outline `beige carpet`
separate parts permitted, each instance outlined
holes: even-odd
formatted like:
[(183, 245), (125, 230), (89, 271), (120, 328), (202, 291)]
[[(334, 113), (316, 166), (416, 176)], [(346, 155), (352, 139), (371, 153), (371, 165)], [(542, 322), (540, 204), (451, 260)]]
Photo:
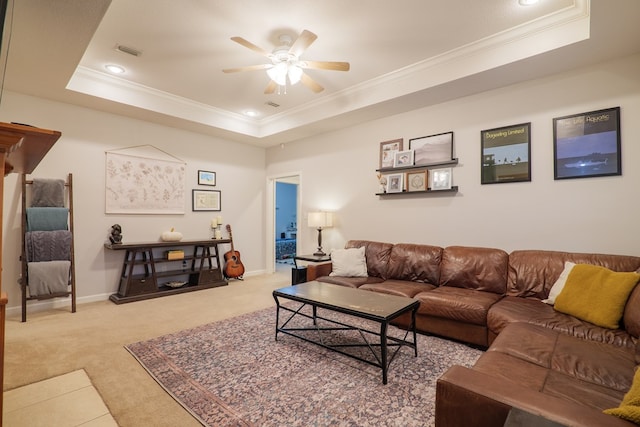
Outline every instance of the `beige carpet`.
[(250, 312), (273, 305), (272, 290), (290, 284), (290, 269), (280, 274), (250, 277), (242, 281), (231, 281), (229, 286), (120, 305), (116, 305), (109, 301), (79, 305), (76, 313), (72, 314), (66, 309), (30, 314), (26, 323), (21, 323), (19, 317), (8, 317), (6, 324), (4, 391), (83, 368), (120, 426), (200, 426), (198, 422), (163, 390), (125, 349), (124, 345)]

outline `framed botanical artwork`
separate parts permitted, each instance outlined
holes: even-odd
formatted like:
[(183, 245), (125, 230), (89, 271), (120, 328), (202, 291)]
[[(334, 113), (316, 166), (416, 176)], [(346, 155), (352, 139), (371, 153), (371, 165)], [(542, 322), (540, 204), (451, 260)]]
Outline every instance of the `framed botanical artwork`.
[(208, 190), (192, 189), (192, 211), (221, 211), (221, 190)]
[(515, 182), (531, 181), (531, 167), (530, 158), (531, 150), (530, 137), (531, 123), (520, 124), (486, 130), (481, 131), (481, 184), (489, 184)]
[(452, 188), (452, 168), (442, 168), (438, 169), (433, 169), (429, 170), (429, 179), (430, 189), (433, 191), (444, 190), (448, 190)]
[(414, 151), (414, 161), (415, 165), (428, 165), (447, 162), (453, 160), (453, 132), (447, 132), (445, 133), (437, 134), (423, 137), (415, 138), (409, 140), (409, 149)]
[(404, 175), (403, 173), (398, 173), (394, 174), (387, 174), (387, 182), (386, 193), (398, 193), (402, 192), (404, 187), (403, 183)]
[(198, 185), (216, 186), (216, 173), (210, 171), (198, 170)]
[(417, 191), (423, 191), (427, 190), (428, 174), (426, 170), (421, 170), (423, 171), (407, 172), (405, 177), (406, 187), (408, 192)]
[(615, 175), (621, 175), (620, 107), (606, 109), (561, 117), (553, 119), (554, 149), (554, 180)]
[(414, 154), (413, 150), (406, 150), (400, 151), (395, 152), (394, 156), (394, 160), (393, 167), (400, 167), (413, 166), (414, 162)]
[(385, 168), (390, 168), (394, 166), (395, 153), (403, 150), (403, 139), (397, 139), (393, 140), (387, 141), (380, 143), (380, 169)]

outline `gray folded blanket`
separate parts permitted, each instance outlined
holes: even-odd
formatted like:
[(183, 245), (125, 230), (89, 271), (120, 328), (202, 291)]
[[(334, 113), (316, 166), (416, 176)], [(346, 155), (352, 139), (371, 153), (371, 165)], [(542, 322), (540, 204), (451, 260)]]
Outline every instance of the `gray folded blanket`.
[(29, 295), (35, 297), (67, 292), (70, 278), (70, 261), (50, 261), (46, 262), (31, 262), (27, 264)]
[(71, 260), (71, 251), (72, 235), (70, 231), (64, 230), (59, 230), (55, 231), (33, 231), (25, 233), (25, 242), (26, 262), (56, 261), (63, 260)]
[(50, 179), (34, 178), (33, 181), (31, 195), (32, 193), (31, 202), (31, 207), (64, 207), (64, 195), (65, 181), (60, 179)]

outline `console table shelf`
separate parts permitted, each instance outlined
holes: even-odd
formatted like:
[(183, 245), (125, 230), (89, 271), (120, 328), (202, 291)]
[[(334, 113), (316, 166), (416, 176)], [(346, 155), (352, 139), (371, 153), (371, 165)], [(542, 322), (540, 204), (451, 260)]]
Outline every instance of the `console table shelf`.
[[(105, 248), (112, 250), (124, 250), (125, 253), (118, 292), (109, 296), (112, 302), (119, 304), (222, 286), (228, 284), (223, 275), (221, 265), (218, 245), (231, 243), (230, 239), (210, 239), (204, 240), (169, 242), (148, 242), (121, 244), (114, 244), (106, 243)], [(191, 254), (178, 259), (168, 259), (162, 251), (175, 249), (192, 250)], [(166, 286), (171, 280), (162, 280), (163, 278), (184, 281), (185, 285), (178, 287)]]

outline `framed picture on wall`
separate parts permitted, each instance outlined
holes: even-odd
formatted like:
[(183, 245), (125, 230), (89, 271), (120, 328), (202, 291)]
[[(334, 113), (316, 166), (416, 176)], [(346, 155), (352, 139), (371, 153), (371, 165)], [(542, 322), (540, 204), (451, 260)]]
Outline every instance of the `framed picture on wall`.
[(427, 189), (428, 175), (427, 171), (423, 170), (424, 171), (408, 172), (406, 174), (406, 187), (408, 192), (417, 191), (424, 191)]
[(393, 167), (400, 167), (413, 166), (414, 162), (414, 154), (413, 150), (405, 150), (403, 151), (397, 151), (394, 156), (394, 162)]
[(429, 184), (432, 191), (444, 190), (448, 190), (452, 188), (452, 168), (441, 168), (439, 169), (433, 169), (429, 170)]
[(210, 171), (198, 170), (198, 185), (216, 186), (216, 173)]
[(192, 211), (221, 211), (221, 190), (206, 190), (192, 189)]
[(409, 149), (414, 150), (414, 161), (415, 165), (427, 165), (447, 162), (453, 160), (453, 131), (439, 134), (410, 139), (409, 142)]
[(386, 175), (387, 181), (386, 193), (399, 193), (403, 191), (403, 185), (404, 173), (397, 173), (395, 174), (390, 174)]
[(394, 166), (395, 153), (403, 150), (403, 138), (382, 142), (380, 144), (380, 169), (385, 168), (390, 168)]
[(621, 175), (620, 107), (606, 109), (561, 117), (553, 119), (554, 149), (554, 180), (615, 175)]
[(481, 184), (489, 184), (515, 182), (531, 181), (531, 170), (530, 155), (531, 151), (530, 138), (531, 123), (520, 124), (486, 130), (481, 131)]

